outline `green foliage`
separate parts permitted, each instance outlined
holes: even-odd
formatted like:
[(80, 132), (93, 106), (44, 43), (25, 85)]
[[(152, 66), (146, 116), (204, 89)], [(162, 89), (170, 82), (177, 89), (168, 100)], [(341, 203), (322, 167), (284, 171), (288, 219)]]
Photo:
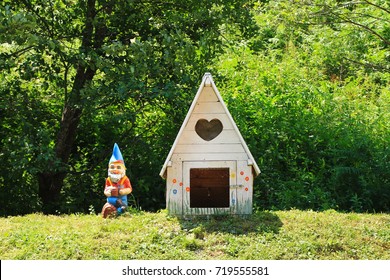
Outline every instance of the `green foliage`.
[(57, 216), (37, 214), (0, 218), (0, 259), (29, 260), (47, 259), (54, 260), (117, 260), (121, 259), (154, 260), (232, 259), (257, 260), (261, 259), (284, 260), (355, 260), (359, 259), (382, 260), (389, 260), (389, 235), (390, 217), (386, 214), (358, 214), (354, 213), (344, 214), (333, 211), (316, 212), (292, 210), (293, 211), (274, 211), (258, 212), (245, 219), (229, 216), (207, 219), (201, 218), (183, 220), (168, 216), (166, 212), (152, 213), (136, 211), (108, 221), (96, 215), (61, 215)]
[[(376, 98), (369, 99), (360, 89), (365, 86), (364, 82), (357, 85), (352, 82), (342, 85), (327, 81), (318, 81), (311, 77), (316, 77), (315, 72), (300, 68), (296, 61), (296, 56), (292, 57), (286, 56), (282, 62), (275, 62), (269, 57), (247, 55), (241, 55), (238, 65), (245, 65), (238, 76), (235, 68), (220, 66), (221, 74), (227, 82), (223, 87), (222, 91), (230, 109), (257, 160), (262, 168), (262, 174), (256, 184), (259, 191), (257, 194), (259, 207), (283, 209), (294, 207), (306, 209), (325, 209), (334, 208), (357, 211), (388, 211), (388, 190), (385, 186), (389, 183), (388, 169), (388, 151), (386, 144), (389, 138), (388, 127), (388, 118), (382, 114), (388, 108), (388, 104), (378, 103)], [(352, 196), (358, 196), (361, 202), (361, 207), (356, 208), (351, 201)], [(359, 92), (362, 96), (351, 96), (351, 90)], [(261, 65), (253, 65), (253, 61)]]
[[(389, 104), (383, 101), (388, 100), (390, 76), (388, 71), (381, 72), (360, 63), (353, 63), (348, 54), (358, 55), (375, 54), (378, 50), (362, 30), (350, 28), (343, 36), (343, 41), (334, 37), (337, 32), (339, 25), (335, 23), (337, 30), (333, 31), (326, 26), (311, 26), (309, 21), (301, 28), (291, 30), (293, 24), (297, 28), (302, 18), (294, 18), (292, 14), (278, 11), (282, 16), (271, 18), (271, 9), (276, 4), (271, 2), (269, 6), (263, 5), (258, 15), (258, 21), (263, 30), (272, 29), (265, 38), (263, 33), (251, 41), (269, 41), (260, 47), (254, 44), (239, 46), (227, 52), (217, 63), (219, 77), (215, 79), (224, 81), (218, 85), (242, 133), (262, 169), (262, 175), (255, 181), (257, 193), (255, 193), (257, 206), (261, 208), (287, 209), (294, 208), (323, 210), (333, 208), (348, 211), (389, 211), (389, 151), (387, 144), (390, 138), (389, 129)], [(312, 13), (296, 7), (283, 7), (288, 11), (293, 8), (298, 12)], [(276, 27), (279, 21), (290, 24), (289, 28)], [(365, 47), (353, 49), (358, 44)], [(350, 47), (344, 46), (346, 38), (348, 43)], [(379, 62), (384, 64), (387, 58)], [(348, 67), (343, 63), (348, 60)]]
[[(0, 12), (0, 160), (3, 171), (0, 178), (0, 215), (16, 215), (45, 210), (42, 199), (43, 178), (64, 178), (60, 184), (60, 201), (54, 213), (99, 212), (105, 200), (102, 193), (108, 161), (114, 141), (120, 145), (134, 190), (132, 200), (132, 207), (155, 211), (165, 207), (165, 183), (158, 175), (192, 100), (204, 71), (211, 71), (220, 91), (262, 171), (255, 181), (255, 207), (259, 209), (288, 209), (293, 208), (323, 210), (332, 209), (361, 212), (390, 211), (390, 109), (390, 89), (389, 4), (383, 0), (350, 2), (342, 1), (247, 1), (243, 0), (201, 1), (88, 1), (35, 0), (31, 1), (2, 1)], [(198, 241), (184, 240), (191, 247), (197, 248)], [(78, 112), (66, 120), (65, 112)], [(73, 124), (75, 129), (63, 132)]]
[[(114, 142), (118, 142), (123, 151), (129, 174), (134, 186), (134, 193), (144, 208), (157, 209), (163, 207), (164, 184), (157, 174), (169, 149), (168, 142), (172, 142), (176, 131), (192, 98), (192, 92), (213, 58), (222, 52), (222, 43), (221, 29), (226, 28), (249, 38), (256, 29), (250, 13), (251, 1), (172, 1), (168, 3), (152, 1), (113, 1), (97, 0), (87, 1), (36, 0), (32, 1), (1, 2), (0, 35), (1, 96), (1, 163), (3, 168), (1, 192), (3, 204), (0, 215), (24, 213), (42, 209), (46, 212), (65, 213), (79, 211), (87, 212), (91, 205), (97, 210), (103, 204), (102, 190), (109, 157)], [(22, 197), (32, 202), (12, 208), (15, 200), (22, 201)]]

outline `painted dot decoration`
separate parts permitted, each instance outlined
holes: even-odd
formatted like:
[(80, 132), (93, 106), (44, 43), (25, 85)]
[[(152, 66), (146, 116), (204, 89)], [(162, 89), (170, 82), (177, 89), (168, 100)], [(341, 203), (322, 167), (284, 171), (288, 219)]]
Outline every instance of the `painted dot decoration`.
[(186, 191), (189, 192), (190, 191), (190, 187), (186, 187)]
[(183, 186), (183, 182), (180, 182), (179, 185), (182, 186)]
[(240, 175), (244, 175), (244, 171), (242, 171), (241, 170)]
[(245, 181), (249, 181), (249, 177), (247, 177), (249, 176), (245, 177)]
[(178, 180), (174, 179), (171, 181), (175, 184), (177, 181)]
[(247, 186), (245, 189), (245, 191), (248, 191), (249, 190)]
[(173, 194), (176, 195), (178, 191), (176, 190), (178, 189), (173, 189)]

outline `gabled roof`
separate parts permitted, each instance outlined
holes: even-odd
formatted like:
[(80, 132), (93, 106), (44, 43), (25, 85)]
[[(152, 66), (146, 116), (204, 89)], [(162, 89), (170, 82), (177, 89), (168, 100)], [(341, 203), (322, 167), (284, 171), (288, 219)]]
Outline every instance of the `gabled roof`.
[(213, 89), (216, 95), (231, 123), (238, 136), (243, 147), (245, 151), (248, 156), (248, 165), (252, 165), (254, 171), (256, 176), (260, 174), (260, 170), (249, 149), (238, 128), (232, 117), (223, 100), (214, 82), (210, 73), (206, 73), (203, 77), (202, 81), (193, 101), (184, 121), (175, 140), (160, 172), (160, 176), (164, 178), (166, 177), (166, 167), (170, 166), (170, 162), (176, 146), (193, 112), (199, 98), (205, 86), (211, 86)]

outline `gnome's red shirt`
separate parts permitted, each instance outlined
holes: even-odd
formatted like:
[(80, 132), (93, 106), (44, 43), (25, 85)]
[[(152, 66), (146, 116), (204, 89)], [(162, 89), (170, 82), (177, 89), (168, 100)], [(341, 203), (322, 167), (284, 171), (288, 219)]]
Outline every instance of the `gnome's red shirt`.
[(126, 188), (130, 188), (130, 192), (132, 192), (132, 187), (129, 178), (125, 175), (124, 177), (120, 179), (117, 183), (111, 181), (110, 177), (109, 177), (106, 179), (105, 190), (106, 191), (108, 187), (116, 187), (120, 189)]

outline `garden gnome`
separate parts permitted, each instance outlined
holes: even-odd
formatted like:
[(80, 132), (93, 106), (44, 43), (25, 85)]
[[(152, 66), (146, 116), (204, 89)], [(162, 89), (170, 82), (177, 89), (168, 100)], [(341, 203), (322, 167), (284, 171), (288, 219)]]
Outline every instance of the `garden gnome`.
[(107, 198), (107, 203), (103, 206), (102, 213), (103, 218), (112, 217), (122, 214), (128, 206), (127, 195), (132, 192), (132, 187), (129, 179), (125, 173), (126, 170), (123, 158), (118, 145), (115, 142), (112, 155), (109, 161), (108, 172), (108, 176), (106, 180), (105, 186), (104, 193)]

